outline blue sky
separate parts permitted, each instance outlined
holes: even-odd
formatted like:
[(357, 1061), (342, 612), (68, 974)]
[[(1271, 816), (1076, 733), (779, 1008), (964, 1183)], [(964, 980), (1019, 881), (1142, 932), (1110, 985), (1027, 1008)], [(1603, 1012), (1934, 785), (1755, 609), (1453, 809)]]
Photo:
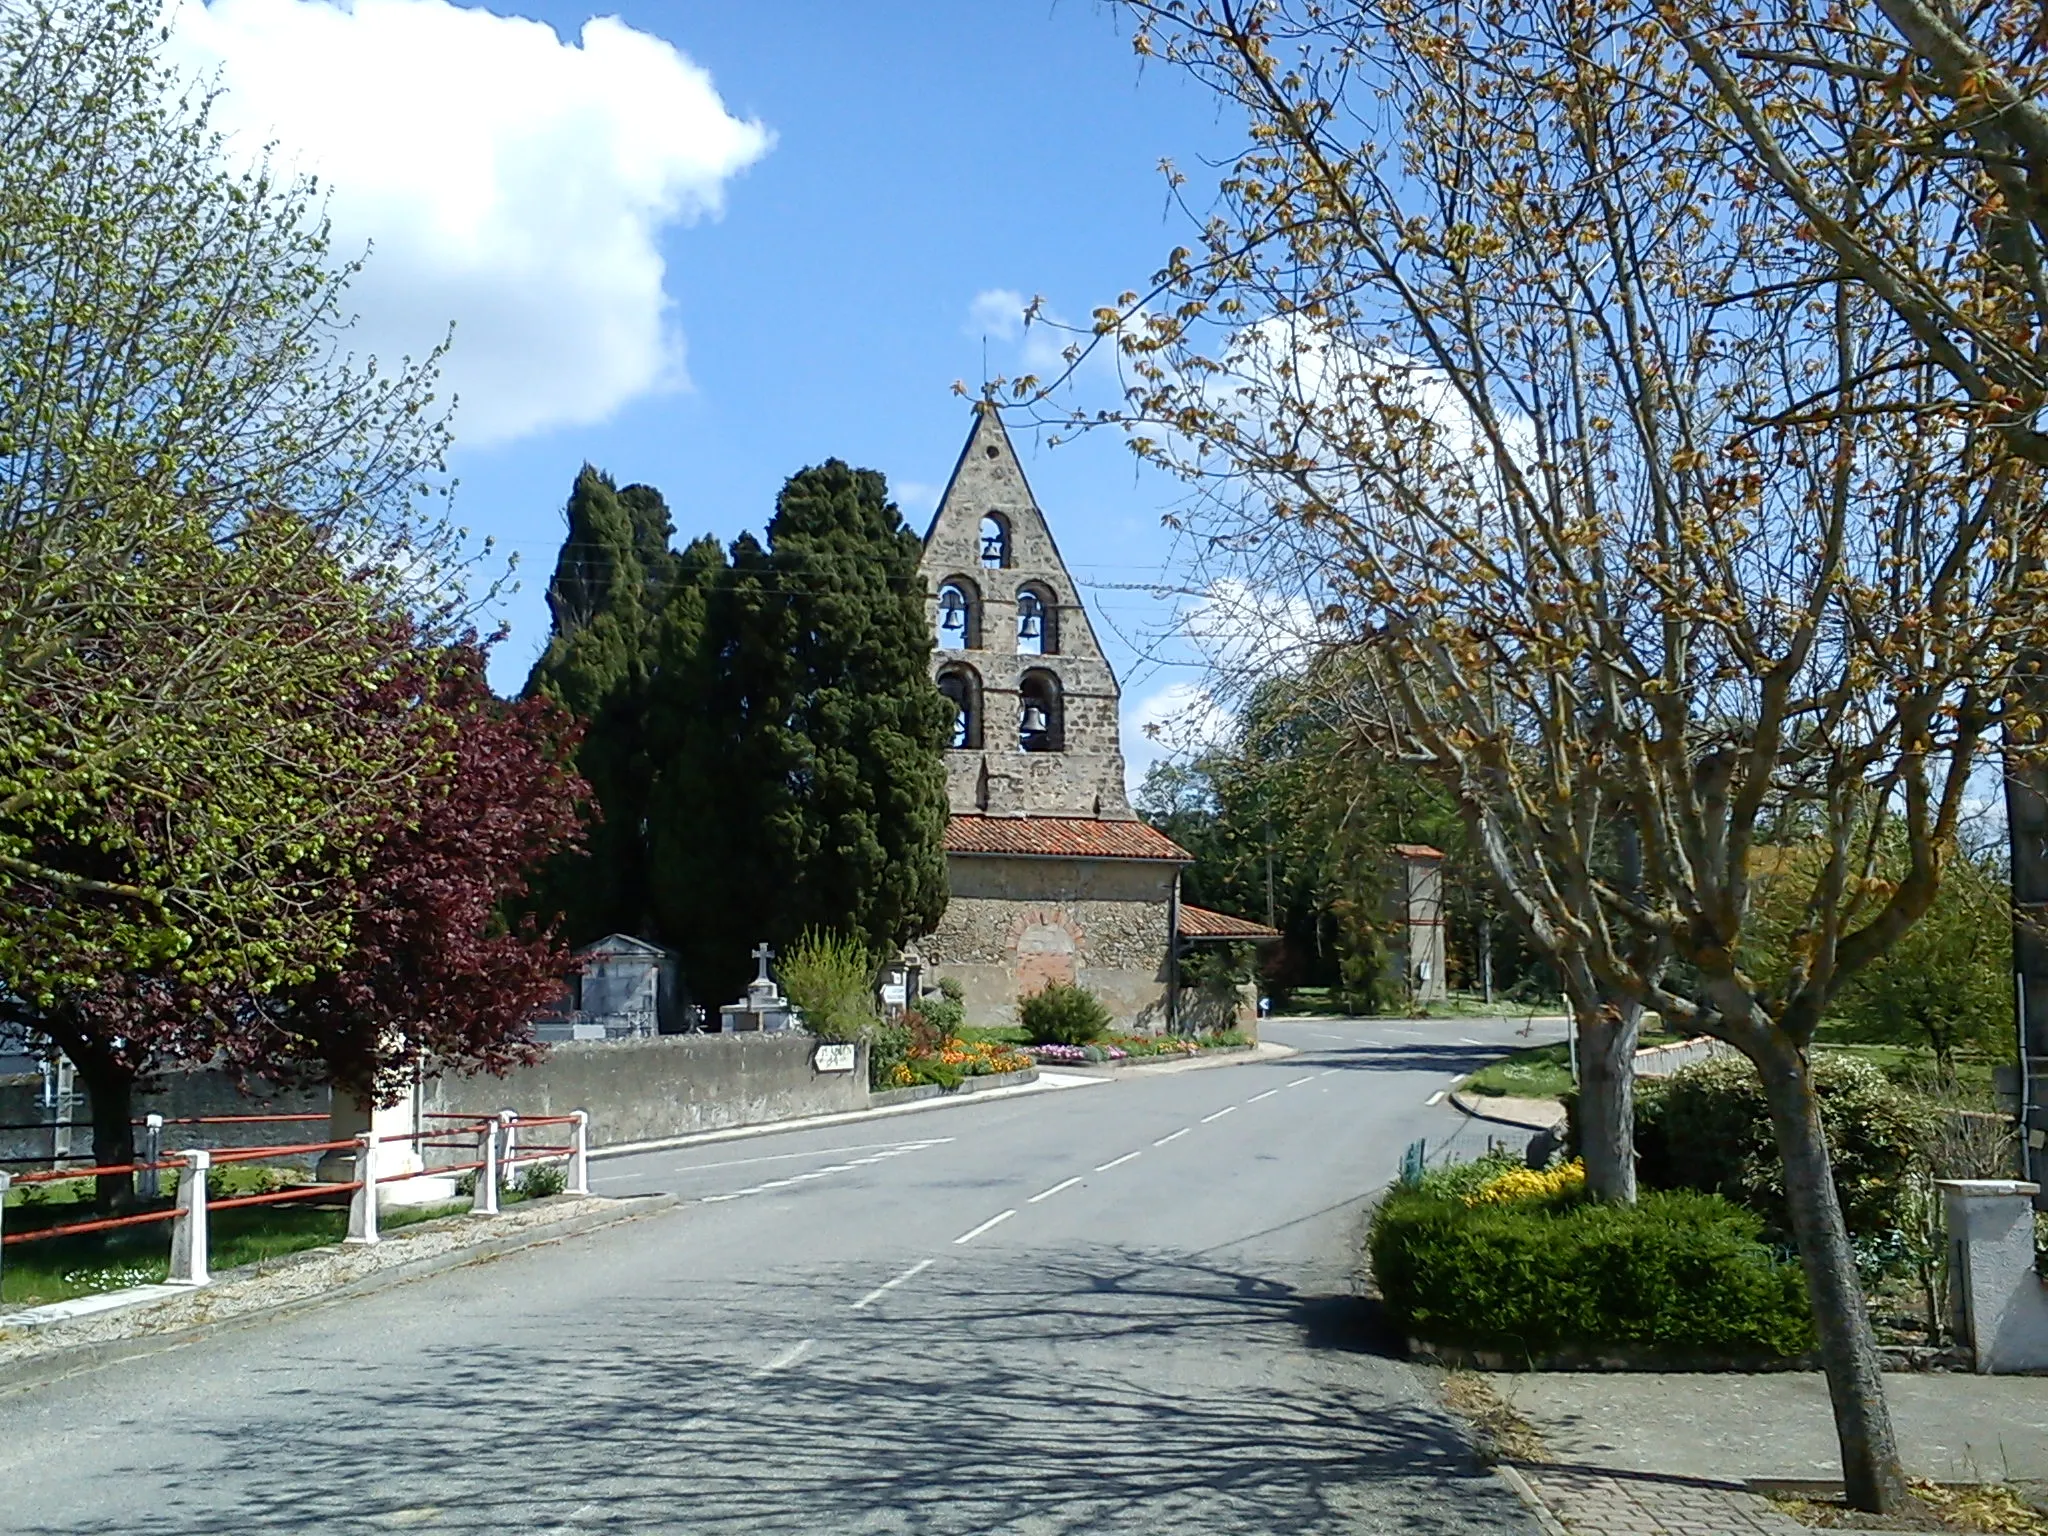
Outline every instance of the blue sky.
[[(1190, 165), (1231, 145), (1213, 102), (1172, 71), (1134, 57), (1124, 16), (1085, 0), (935, 5), (756, 0), (746, 5), (627, 4), (586, 33), (590, 9), (553, 3), (475, 13), (435, 0), (358, 0), (347, 8), (289, 0), (185, 0), (180, 46), (223, 72), (226, 123), (332, 182), (339, 236), (376, 243), (362, 296), (368, 345), (422, 349), (456, 313), (458, 517), (520, 558), (519, 589), (498, 606), (511, 631), (493, 670), (502, 691), (517, 688), (546, 634), (542, 593), (561, 532), (560, 506), (582, 461), (662, 488), (683, 538), (761, 528), (788, 473), (833, 455), (884, 471), (920, 532), (965, 436), (969, 408), (951, 386), (1033, 366), (1052, 339), (1019, 333), (1013, 314), (1033, 294), (1071, 319), (1143, 282), (1187, 231), (1167, 205), (1160, 159)], [(1160, 515), (1178, 493), (1108, 435), (1049, 450), (1016, 431), (1026, 467), (1125, 685), (1126, 742), (1146, 758), (1137, 722), (1184, 697), (1195, 676), (1148, 659), (1171, 606), (1128, 586), (1173, 581)]]

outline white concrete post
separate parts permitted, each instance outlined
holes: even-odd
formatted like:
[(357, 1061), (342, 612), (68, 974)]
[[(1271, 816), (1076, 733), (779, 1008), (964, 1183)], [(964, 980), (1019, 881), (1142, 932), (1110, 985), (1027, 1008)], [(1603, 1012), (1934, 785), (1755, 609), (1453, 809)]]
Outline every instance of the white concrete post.
[(499, 1117), (502, 1137), (503, 1183), (507, 1190), (520, 1188), (523, 1183), (523, 1173), (521, 1168), (514, 1160), (517, 1154), (517, 1133), (518, 1113), (510, 1108), (500, 1110)]
[[(4, 1239), (5, 1215), (6, 1199), (13, 1176), (4, 1170), (0, 1170), (0, 1239)], [(4, 1289), (5, 1255), (4, 1245), (0, 1245), (0, 1289)]]
[(2048, 1290), (2035, 1264), (2032, 1199), (2041, 1186), (2017, 1180), (1940, 1180), (1950, 1241), (1950, 1280), (1952, 1313), (1958, 1332), (1969, 1341), (1978, 1373), (2004, 1373), (2048, 1369)]
[(588, 1113), (581, 1109), (573, 1111), (572, 1148), (568, 1169), (567, 1194), (589, 1196), (588, 1145)]
[(356, 1136), (355, 1171), (360, 1185), (352, 1194), (346, 1243), (370, 1245), (380, 1242), (377, 1220), (378, 1137), (374, 1131), (366, 1131)]
[(184, 1165), (179, 1172), (175, 1203), (179, 1215), (174, 1218), (168, 1279), (169, 1283), (199, 1286), (211, 1283), (208, 1268), (209, 1250), (206, 1178), (211, 1162), (210, 1152), (204, 1149), (193, 1149), (181, 1153)]
[[(141, 1162), (154, 1165), (162, 1159), (164, 1119), (160, 1112), (145, 1115)], [(160, 1171), (154, 1167), (147, 1167), (139, 1171), (137, 1178), (137, 1195), (143, 1199), (156, 1199), (160, 1194)]]
[(479, 1133), (479, 1155), (483, 1165), (476, 1173), (472, 1202), (472, 1214), (494, 1216), (499, 1213), (498, 1190), (498, 1121), (490, 1120), (483, 1125)]

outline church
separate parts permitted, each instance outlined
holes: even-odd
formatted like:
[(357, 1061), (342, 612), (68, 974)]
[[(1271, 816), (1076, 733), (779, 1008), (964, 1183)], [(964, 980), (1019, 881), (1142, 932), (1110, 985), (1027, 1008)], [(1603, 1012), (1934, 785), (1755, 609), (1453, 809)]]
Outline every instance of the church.
[(1182, 906), (1179, 874), (1192, 858), (1175, 843), (1138, 819), (1128, 801), (1119, 735), (1120, 688), (995, 408), (983, 401), (925, 538), (922, 568), (935, 643), (932, 676), (956, 711), (946, 762), (950, 816), (945, 841), (951, 899), (938, 928), (917, 946), (928, 976), (955, 978), (975, 1022), (1014, 1022), (1017, 1000), (1053, 982), (1078, 983), (1105, 1003), (1118, 1030), (1157, 1031), (1183, 1024), (1175, 958), (1189, 939), (1278, 937), (1269, 928)]

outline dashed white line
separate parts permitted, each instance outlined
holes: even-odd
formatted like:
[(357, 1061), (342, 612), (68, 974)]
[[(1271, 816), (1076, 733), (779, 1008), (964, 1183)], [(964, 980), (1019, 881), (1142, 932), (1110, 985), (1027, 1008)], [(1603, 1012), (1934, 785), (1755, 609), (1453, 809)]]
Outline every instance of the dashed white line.
[(1479, 1046), (1483, 1044), (1482, 1041), (1468, 1037), (1460, 1037), (1460, 1043), (1471, 1046)]
[(1442, 1102), (1446, 1096), (1446, 1090), (1438, 1090), (1425, 1101), (1425, 1107), (1432, 1107)]
[(879, 1286), (852, 1304), (850, 1310), (863, 1310), (882, 1298), (891, 1291), (932, 1266), (937, 1261), (927, 1258), (914, 1265), (901, 1274)]
[(815, 1341), (811, 1339), (805, 1339), (768, 1362), (753, 1373), (756, 1377), (766, 1375), (786, 1369), (795, 1364), (809, 1352)]
[(1141, 1152), (1133, 1151), (1102, 1165), (1097, 1165), (1094, 1171), (1101, 1172), (1107, 1171), (1130, 1161), (1140, 1156)]
[(1290, 1088), (1302, 1085), (1314, 1080), (1314, 1073), (1290, 1082), (1284, 1085), (1285, 1088)]
[(1208, 1116), (1203, 1117), (1200, 1123), (1205, 1124), (1210, 1123), (1234, 1111), (1237, 1106), (1227, 1106)]
[(1079, 1184), (1083, 1181), (1079, 1175), (1068, 1179), (1029, 1198), (1028, 1203), (1038, 1203), (1071, 1187)]
[(1275, 1089), (1263, 1092), (1246, 1101), (1248, 1103), (1256, 1103), (1268, 1098), (1275, 1096), (1279, 1090)]
[(956, 1246), (969, 1242), (1017, 1214), (1014, 1208), (1002, 1212), (953, 1240)]
[(1157, 1147), (1165, 1145), (1190, 1133), (1190, 1128), (1184, 1127), (1154, 1141), (1153, 1145)]
[(1334, 1074), (1338, 1069), (1327, 1069), (1316, 1074), (1317, 1077), (1326, 1077)]

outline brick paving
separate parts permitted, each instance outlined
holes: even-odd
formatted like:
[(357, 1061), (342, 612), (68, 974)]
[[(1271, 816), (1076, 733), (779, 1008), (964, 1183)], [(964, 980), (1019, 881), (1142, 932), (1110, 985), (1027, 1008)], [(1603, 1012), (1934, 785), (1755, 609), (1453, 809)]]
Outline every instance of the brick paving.
[(1518, 1469), (1539, 1498), (1573, 1536), (1808, 1536), (1808, 1528), (1739, 1486), (1705, 1480), (1524, 1465)]

